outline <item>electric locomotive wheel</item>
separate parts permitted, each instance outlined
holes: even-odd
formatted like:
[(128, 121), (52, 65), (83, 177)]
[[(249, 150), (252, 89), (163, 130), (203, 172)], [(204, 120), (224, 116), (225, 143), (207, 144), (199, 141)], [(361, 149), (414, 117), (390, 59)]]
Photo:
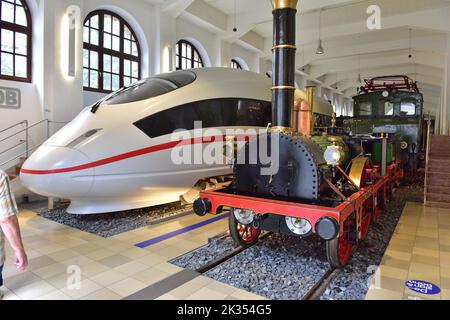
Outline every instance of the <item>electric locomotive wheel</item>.
[(344, 231), (341, 235), (332, 240), (327, 241), (326, 248), (327, 258), (331, 268), (340, 268), (345, 267), (348, 263), (351, 257), (355, 240), (354, 242), (355, 234), (355, 218), (354, 214), (349, 216), (345, 222), (343, 227)]
[(229, 226), (230, 234), (235, 243), (243, 247), (247, 247), (255, 244), (258, 240), (261, 233), (261, 229), (254, 228), (249, 224), (243, 224), (239, 222), (235, 215), (235, 210), (240, 210), (238, 209), (232, 208), (230, 212), (229, 221)]

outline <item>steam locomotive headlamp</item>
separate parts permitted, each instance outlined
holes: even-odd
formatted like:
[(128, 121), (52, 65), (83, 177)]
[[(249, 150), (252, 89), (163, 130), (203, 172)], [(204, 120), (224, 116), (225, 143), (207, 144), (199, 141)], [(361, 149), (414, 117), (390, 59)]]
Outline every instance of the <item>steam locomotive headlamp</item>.
[(340, 147), (338, 146), (333, 146), (335, 145), (331, 146), (328, 146), (325, 152), (324, 153), (324, 158), (326, 161), (328, 165), (332, 165), (334, 166), (339, 164), (342, 159), (342, 151)]
[(255, 212), (248, 210), (236, 208), (234, 208), (233, 211), (233, 213), (238, 222), (244, 225), (246, 225), (251, 224), (254, 220), (255, 216)]
[(286, 217), (286, 224), (290, 231), (297, 235), (303, 236), (309, 234), (312, 230), (312, 226), (310, 222), (308, 220), (300, 218), (292, 217)]

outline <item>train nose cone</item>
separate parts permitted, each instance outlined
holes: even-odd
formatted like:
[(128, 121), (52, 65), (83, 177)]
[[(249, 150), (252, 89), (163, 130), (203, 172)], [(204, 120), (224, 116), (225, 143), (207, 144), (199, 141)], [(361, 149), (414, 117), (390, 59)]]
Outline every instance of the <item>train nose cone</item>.
[(22, 184), (33, 192), (44, 196), (70, 199), (87, 195), (92, 187), (94, 180), (94, 169), (89, 166), (90, 159), (86, 155), (79, 151), (65, 147), (41, 146), (27, 160), (24, 164), (20, 173), (20, 177)]

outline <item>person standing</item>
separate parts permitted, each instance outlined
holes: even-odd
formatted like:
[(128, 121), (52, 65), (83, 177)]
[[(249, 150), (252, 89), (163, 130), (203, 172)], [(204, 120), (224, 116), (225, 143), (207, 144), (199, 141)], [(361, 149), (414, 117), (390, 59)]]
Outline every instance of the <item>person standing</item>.
[(6, 257), (5, 256), (5, 237), (7, 238), (15, 254), (15, 265), (19, 270), (24, 271), (28, 265), (28, 259), (23, 244), (20, 231), (19, 223), (17, 217), (18, 209), (10, 185), (9, 178), (6, 173), (0, 170), (0, 300), (2, 299), (4, 294), (2, 290), (3, 282), (2, 274)]

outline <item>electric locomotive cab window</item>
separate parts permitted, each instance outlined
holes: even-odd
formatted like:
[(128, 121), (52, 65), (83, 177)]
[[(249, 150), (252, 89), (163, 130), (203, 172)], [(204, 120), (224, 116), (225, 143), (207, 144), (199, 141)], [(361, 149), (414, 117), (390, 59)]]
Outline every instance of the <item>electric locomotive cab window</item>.
[(385, 101), (380, 101), (382, 106), (384, 107), (384, 116), (393, 116), (394, 114), (394, 104), (391, 102), (387, 100), (383, 100)]
[(227, 127), (266, 127), (271, 118), (271, 103), (263, 101), (245, 99), (229, 98), (200, 101), (172, 108), (150, 116), (139, 121), (133, 124), (147, 135), (152, 138), (171, 134), (177, 130), (194, 130), (194, 121), (202, 121), (202, 128)]
[(359, 116), (371, 116), (372, 114), (373, 107), (371, 102), (369, 101), (362, 101), (364, 102), (360, 102), (358, 106), (358, 110)]
[(401, 104), (401, 111), (400, 109), (401, 116), (412, 116), (416, 115), (416, 107), (414, 103), (410, 102), (406, 102), (402, 101)]
[(195, 81), (196, 77), (195, 72), (185, 71), (180, 71), (168, 74), (163, 74), (137, 82), (122, 90), (108, 98), (104, 101), (104, 105), (113, 105), (122, 104), (145, 100), (165, 94), (190, 84)]

